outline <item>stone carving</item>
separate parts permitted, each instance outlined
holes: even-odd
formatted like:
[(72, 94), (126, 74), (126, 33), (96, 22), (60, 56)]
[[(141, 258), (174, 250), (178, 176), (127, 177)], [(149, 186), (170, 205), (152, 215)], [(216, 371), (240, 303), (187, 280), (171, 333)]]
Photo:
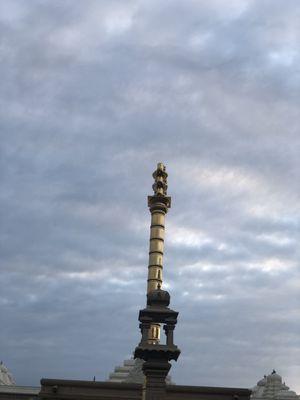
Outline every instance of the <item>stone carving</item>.
[(2, 361), (0, 361), (0, 385), (15, 385), (15, 383), (12, 375)]
[(290, 390), (288, 386), (287, 387), (283, 381), (282, 383), (282, 377), (273, 370), (272, 373), (260, 380), (257, 384), (252, 390), (251, 400), (300, 400), (300, 396), (297, 395), (294, 391)]

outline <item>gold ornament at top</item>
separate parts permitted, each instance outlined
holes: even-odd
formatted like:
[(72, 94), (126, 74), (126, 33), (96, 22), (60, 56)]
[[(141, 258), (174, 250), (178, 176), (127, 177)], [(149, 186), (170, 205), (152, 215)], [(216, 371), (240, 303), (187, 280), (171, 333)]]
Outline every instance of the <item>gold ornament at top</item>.
[(168, 186), (167, 183), (167, 179), (168, 175), (166, 171), (166, 168), (163, 163), (159, 163), (157, 164), (157, 168), (153, 173), (153, 177), (155, 181), (152, 187), (155, 195), (160, 196), (166, 196), (167, 194), (167, 190)]

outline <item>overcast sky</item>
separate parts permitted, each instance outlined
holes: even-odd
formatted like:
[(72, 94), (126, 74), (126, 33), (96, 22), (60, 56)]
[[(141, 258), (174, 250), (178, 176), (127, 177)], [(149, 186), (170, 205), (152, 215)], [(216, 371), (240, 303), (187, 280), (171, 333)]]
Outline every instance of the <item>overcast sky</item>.
[(300, 249), (300, 183), (299, 101), (300, 97), (300, 4), (298, 0), (144, 0), (30, 0), (1, 0), (0, 7), (1, 234), (0, 331), (0, 357), (10, 369), (18, 385), (38, 385), (40, 377), (106, 380), (110, 372), (130, 356), (139, 339), (138, 312), (145, 304), (150, 216), (145, 196), (151, 194), (152, 174), (157, 162), (164, 162), (167, 167), (172, 207), (167, 216), (164, 272), (165, 286), (171, 293), (171, 306), (180, 312), (174, 339), (183, 352), (170, 373), (177, 384), (251, 387), (274, 367), (294, 391), (300, 392)]

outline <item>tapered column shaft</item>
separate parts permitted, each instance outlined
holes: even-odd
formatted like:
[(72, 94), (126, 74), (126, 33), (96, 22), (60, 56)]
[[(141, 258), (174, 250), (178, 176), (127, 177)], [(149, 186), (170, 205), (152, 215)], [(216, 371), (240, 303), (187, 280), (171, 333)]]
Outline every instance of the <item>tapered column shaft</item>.
[[(148, 269), (147, 292), (148, 293), (162, 286), (163, 278), (163, 263), (164, 247), (165, 225), (165, 216), (171, 204), (171, 198), (167, 196), (167, 174), (165, 166), (161, 163), (157, 163), (157, 170), (153, 172), (154, 183), (153, 185), (154, 195), (148, 197), (148, 205), (151, 215), (150, 237)], [(150, 326), (149, 335), (149, 343), (159, 343), (160, 335), (160, 324), (154, 324)]]
[(164, 244), (165, 222), (165, 212), (162, 210), (156, 210), (151, 213), (150, 243), (149, 250), (148, 277), (147, 288), (147, 294), (153, 290), (157, 289), (158, 285), (162, 286), (163, 274), (163, 266)]

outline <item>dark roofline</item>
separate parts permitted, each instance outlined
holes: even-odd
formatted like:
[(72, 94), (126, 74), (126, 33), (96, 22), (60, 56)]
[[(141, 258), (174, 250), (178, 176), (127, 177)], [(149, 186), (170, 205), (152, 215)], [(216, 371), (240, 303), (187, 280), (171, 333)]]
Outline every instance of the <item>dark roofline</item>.
[[(131, 389), (142, 390), (142, 384), (132, 383), (107, 382), (99, 381), (74, 380), (54, 379), (47, 379), (43, 378), (41, 381), (41, 386), (56, 386), (54, 385), (65, 387), (69, 386), (76, 387), (83, 387), (108, 388), (106, 389), (112, 388), (118, 390)], [(230, 394), (234, 393), (237, 395), (250, 396), (252, 390), (245, 388), (217, 387), (205, 386), (173, 385), (167, 385), (167, 392), (178, 392), (176, 393), (184, 392), (195, 393), (200, 391), (201, 393), (220, 394)]]
[(222, 394), (232, 394), (233, 392), (237, 394), (238, 395), (249, 395), (252, 393), (250, 389), (244, 388), (221, 387), (202, 386), (178, 385), (167, 385), (167, 391), (182, 392), (197, 392), (201, 391), (201, 393)]
[(40, 382), (41, 382), (41, 386), (54, 386), (56, 385), (64, 387), (70, 386), (77, 387), (90, 387), (105, 388), (124, 389), (125, 387), (129, 389), (140, 389), (142, 388), (142, 384), (132, 383), (127, 383), (95, 381), (79, 380), (52, 379), (44, 378), (42, 378)]

